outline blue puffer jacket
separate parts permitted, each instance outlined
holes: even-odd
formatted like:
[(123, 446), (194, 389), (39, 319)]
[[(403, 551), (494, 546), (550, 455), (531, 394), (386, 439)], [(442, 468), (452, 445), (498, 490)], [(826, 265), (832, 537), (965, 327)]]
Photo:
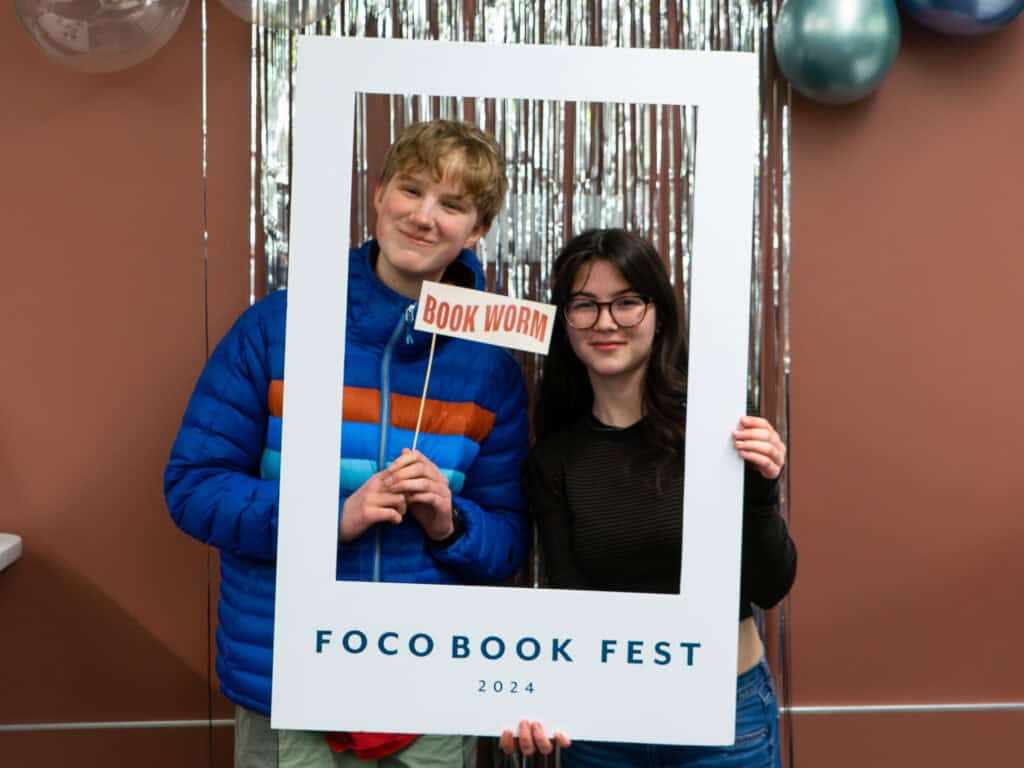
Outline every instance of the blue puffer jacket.
[[(201, 374), (189, 404), (165, 474), (165, 491), (172, 517), (185, 532), (221, 550), (217, 670), (223, 692), (233, 702), (269, 714), (270, 700), (286, 301), (286, 292), (278, 292), (248, 309), (219, 344)], [(485, 583), (503, 580), (516, 572), (527, 552), (528, 527), (519, 476), (528, 436), (525, 390), (517, 363), (504, 349), (439, 336), (418, 447), (447, 476), (465, 533), (446, 548), (432, 547), (411, 515), (400, 525), (380, 524), (338, 550), (338, 579), (430, 583)], [(411, 330), (416, 304), (387, 288), (374, 274), (371, 261), (377, 245), (371, 241), (350, 254), (339, 505), (369, 477), (411, 445), (427, 363), (430, 335)], [(463, 251), (444, 278), (471, 287), (484, 287), (479, 263), (470, 251)]]

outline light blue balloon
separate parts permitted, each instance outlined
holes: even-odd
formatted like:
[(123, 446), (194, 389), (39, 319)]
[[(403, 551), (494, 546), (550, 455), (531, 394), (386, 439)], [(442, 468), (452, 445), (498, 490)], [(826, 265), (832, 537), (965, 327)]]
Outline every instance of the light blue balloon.
[(915, 21), (930, 29), (944, 34), (956, 36), (977, 36), (990, 33), (1007, 25), (1024, 10), (1024, 0), (900, 0), (900, 4)]
[(843, 104), (857, 101), (876, 89), (892, 66), (899, 48), (900, 22), (895, 0), (785, 0), (776, 23), (774, 34), (775, 53), (780, 69), (795, 89), (810, 99), (827, 104)]

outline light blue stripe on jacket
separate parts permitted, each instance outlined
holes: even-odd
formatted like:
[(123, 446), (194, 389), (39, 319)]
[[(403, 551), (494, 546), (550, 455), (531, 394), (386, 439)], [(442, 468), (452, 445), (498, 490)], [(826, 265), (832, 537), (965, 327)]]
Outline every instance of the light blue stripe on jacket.
[[(371, 476), (377, 472), (377, 463), (371, 460), (361, 459), (341, 458), (340, 463), (340, 493), (347, 495), (353, 492), (363, 485)], [(265, 479), (279, 479), (281, 455), (279, 451), (265, 448), (260, 463), (260, 476)], [(446, 479), (453, 494), (458, 494), (462, 490), (465, 480), (465, 475), (457, 470), (447, 469), (439, 467), (439, 471)]]

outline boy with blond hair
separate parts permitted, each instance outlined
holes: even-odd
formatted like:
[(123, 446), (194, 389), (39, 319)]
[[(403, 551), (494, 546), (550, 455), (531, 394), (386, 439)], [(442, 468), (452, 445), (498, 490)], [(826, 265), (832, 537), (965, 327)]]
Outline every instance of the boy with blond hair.
[[(374, 200), (376, 238), (350, 251), (343, 408), (337, 579), (426, 583), (498, 583), (515, 573), (526, 555), (528, 528), (519, 478), (528, 436), (525, 389), (515, 360), (504, 350), (463, 340), (438, 337), (417, 451), (411, 448), (430, 347), (430, 335), (413, 330), (421, 283), (433, 279), (482, 290), (485, 277), (472, 250), (498, 213), (508, 187), (502, 158), (494, 139), (468, 123), (436, 121), (409, 126), (389, 149)], [(269, 729), (286, 301), (283, 290), (250, 307), (218, 345), (197, 382), (165, 474), (165, 491), (172, 517), (185, 532), (221, 550), (217, 669), (223, 693), (236, 704), (236, 766), (247, 768), (290, 766), (462, 766), (461, 737), (347, 733), (328, 735)], [(359, 696), (358, 690), (340, 690), (339, 696)]]

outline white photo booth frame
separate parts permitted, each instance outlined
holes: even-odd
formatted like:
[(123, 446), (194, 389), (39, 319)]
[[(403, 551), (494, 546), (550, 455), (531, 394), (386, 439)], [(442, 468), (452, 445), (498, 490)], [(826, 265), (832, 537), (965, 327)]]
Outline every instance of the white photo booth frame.
[[(757, 136), (757, 62), (754, 54), (316, 37), (301, 37), (298, 44), (289, 288), (274, 650), (272, 723), (275, 728), (496, 735), (527, 717), (579, 739), (727, 745), (733, 741), (743, 474), (730, 435), (745, 410), (753, 197)], [(346, 311), (350, 187), (355, 95), (363, 92), (698, 106), (688, 409), (681, 595), (658, 595), (513, 588), (336, 582), (340, 426)], [(468, 638), (469, 657), (452, 658), (453, 635)]]

